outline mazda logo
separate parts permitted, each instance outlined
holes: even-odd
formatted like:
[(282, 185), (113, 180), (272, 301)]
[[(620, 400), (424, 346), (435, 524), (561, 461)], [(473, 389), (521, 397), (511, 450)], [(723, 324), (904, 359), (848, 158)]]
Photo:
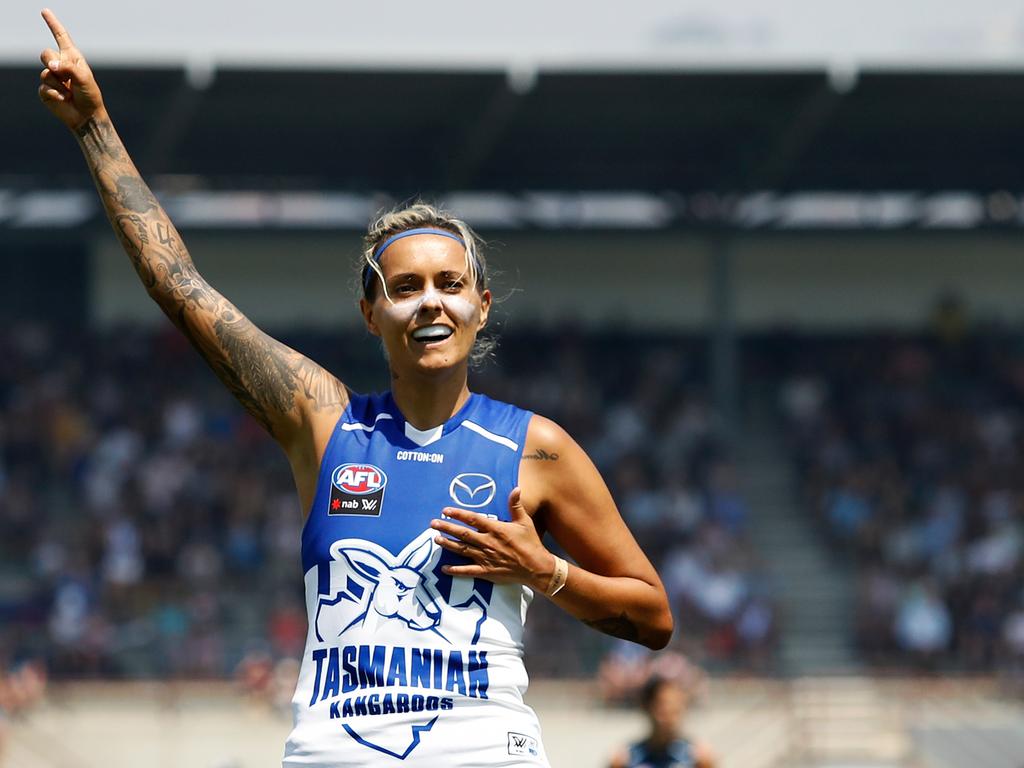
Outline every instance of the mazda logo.
[(449, 489), (450, 496), (459, 506), (469, 508), (477, 508), (484, 507), (492, 501), (496, 492), (496, 485), (494, 479), (487, 475), (479, 473), (463, 473), (456, 476), (451, 482)]

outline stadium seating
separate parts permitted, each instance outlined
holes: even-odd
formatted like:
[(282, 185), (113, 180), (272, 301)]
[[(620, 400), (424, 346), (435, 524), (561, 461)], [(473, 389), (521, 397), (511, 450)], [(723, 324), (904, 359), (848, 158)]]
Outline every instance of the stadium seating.
[[(0, 411), (3, 415), (0, 520), (4, 594), (0, 595), (0, 660), (43, 655), (55, 677), (216, 678), (230, 675), (243, 662), (299, 656), (305, 636), (298, 547), (301, 519), (287, 464), (278, 449), (230, 397), (182, 337), (170, 328), (153, 332), (121, 328), (100, 332), (17, 324), (0, 333)], [(745, 536), (746, 504), (734, 485), (735, 472), (700, 387), (701, 345), (676, 338), (576, 332), (567, 328), (542, 334), (506, 334), (497, 359), (476, 375), (476, 388), (551, 416), (579, 440), (605, 475), (633, 532), (665, 574), (674, 608), (687, 631), (677, 635), (677, 648), (703, 663), (729, 668), (744, 665), (751, 648), (770, 642), (765, 633), (766, 596), (758, 593)], [(529, 666), (535, 675), (585, 676), (621, 662), (646, 664), (646, 654), (624, 658), (611, 639), (581, 627), (545, 601), (537, 600), (528, 627)], [(341, 374), (358, 390), (381, 388), (384, 369), (374, 342), (363, 335), (286, 334), (286, 341)]]

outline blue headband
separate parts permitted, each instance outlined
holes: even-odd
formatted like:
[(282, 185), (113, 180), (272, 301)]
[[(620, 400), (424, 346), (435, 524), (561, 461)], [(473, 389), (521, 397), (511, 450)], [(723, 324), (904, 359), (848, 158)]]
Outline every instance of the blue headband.
[[(461, 237), (445, 229), (430, 227), (423, 227), (402, 231), (386, 239), (374, 252), (373, 260), (379, 264), (381, 256), (388, 247), (396, 241), (409, 236), (428, 234), (446, 237), (454, 240), (466, 249), (466, 245)], [(365, 290), (368, 290), (373, 277), (377, 273), (367, 264), (363, 281)]]

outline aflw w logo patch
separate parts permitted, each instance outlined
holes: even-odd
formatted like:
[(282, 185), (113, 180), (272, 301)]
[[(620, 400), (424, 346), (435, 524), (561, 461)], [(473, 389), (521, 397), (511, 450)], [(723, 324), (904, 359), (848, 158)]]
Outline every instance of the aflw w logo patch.
[(529, 755), (534, 757), (538, 757), (538, 743), (536, 739), (528, 735), (514, 732), (508, 732), (508, 755)]

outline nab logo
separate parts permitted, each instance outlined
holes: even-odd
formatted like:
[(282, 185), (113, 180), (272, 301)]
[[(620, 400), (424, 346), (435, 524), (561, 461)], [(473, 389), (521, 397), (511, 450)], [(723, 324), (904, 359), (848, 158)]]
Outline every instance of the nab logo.
[(328, 515), (353, 515), (380, 516), (387, 477), (383, 470), (373, 465), (357, 464), (347, 464), (336, 467), (331, 476), (332, 484)]
[(449, 492), (451, 498), (462, 507), (473, 509), (487, 506), (494, 498), (496, 491), (496, 485), (494, 479), (488, 475), (480, 473), (463, 473), (456, 476), (450, 483)]

